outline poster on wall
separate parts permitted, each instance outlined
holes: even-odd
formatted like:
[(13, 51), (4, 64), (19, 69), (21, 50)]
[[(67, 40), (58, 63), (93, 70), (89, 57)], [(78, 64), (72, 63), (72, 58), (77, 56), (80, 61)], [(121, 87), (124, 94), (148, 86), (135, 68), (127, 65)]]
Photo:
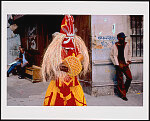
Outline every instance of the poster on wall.
[(27, 50), (38, 50), (38, 41), (37, 38), (38, 40), (37, 33), (37, 25), (35, 24), (33, 25), (28, 27), (27, 34)]

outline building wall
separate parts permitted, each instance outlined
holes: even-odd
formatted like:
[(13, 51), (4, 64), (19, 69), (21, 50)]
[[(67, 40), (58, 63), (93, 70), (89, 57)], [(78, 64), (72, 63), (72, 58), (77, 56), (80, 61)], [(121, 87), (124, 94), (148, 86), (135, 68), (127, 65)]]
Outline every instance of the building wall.
[[(91, 60), (93, 59), (91, 59), (92, 55), (91, 50), (91, 16), (89, 15), (78, 15), (74, 16), (74, 25), (76, 33), (76, 34), (82, 38), (88, 50), (90, 61), (90, 66), (92, 62)], [(92, 80), (92, 74), (90, 70), (84, 77), (83, 74), (80, 78), (80, 79), (90, 83)]]
[[(14, 34), (13, 32), (9, 27), (9, 22), (7, 25), (7, 65), (13, 62), (14, 60), (15, 62), (15, 58), (17, 58), (19, 54), (18, 49), (19, 45), (21, 44), (20, 35), (18, 34)], [(10, 16), (11, 15), (8, 15), (8, 19)]]
[(116, 41), (118, 41), (116, 37), (119, 32), (124, 32), (128, 37), (126, 38), (126, 42), (127, 41), (131, 40), (130, 35), (129, 27), (130, 27), (128, 20), (129, 19), (128, 16), (124, 15), (126, 16), (112, 15), (108, 16), (104, 15), (93, 15), (92, 17), (91, 15), (91, 19), (92, 37), (92, 60), (110, 60), (109, 53), (112, 46)]
[[(126, 15), (92, 15), (91, 18), (92, 46), (92, 86), (95, 91), (94, 87), (110, 86), (116, 84), (116, 72), (114, 66), (111, 61), (110, 58), (110, 51), (113, 44), (118, 41), (116, 37), (119, 32), (124, 32), (127, 37), (126, 40), (130, 45), (131, 48), (132, 46), (131, 38), (130, 36), (131, 32), (130, 25), (130, 16)], [(143, 81), (143, 67), (142, 56), (139, 60), (139, 58), (132, 58), (132, 63), (130, 66), (131, 71), (133, 78), (133, 82), (138, 81)], [(109, 89), (107, 91), (111, 89), (109, 87)]]

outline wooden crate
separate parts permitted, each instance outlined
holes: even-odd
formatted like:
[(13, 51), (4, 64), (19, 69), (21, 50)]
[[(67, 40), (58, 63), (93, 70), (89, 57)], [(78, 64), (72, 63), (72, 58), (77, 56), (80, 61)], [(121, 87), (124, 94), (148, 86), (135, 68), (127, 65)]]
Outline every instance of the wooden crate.
[(25, 72), (26, 78), (31, 79), (32, 82), (37, 82), (42, 81), (41, 70), (41, 68), (37, 66), (33, 65), (32, 67), (26, 67)]

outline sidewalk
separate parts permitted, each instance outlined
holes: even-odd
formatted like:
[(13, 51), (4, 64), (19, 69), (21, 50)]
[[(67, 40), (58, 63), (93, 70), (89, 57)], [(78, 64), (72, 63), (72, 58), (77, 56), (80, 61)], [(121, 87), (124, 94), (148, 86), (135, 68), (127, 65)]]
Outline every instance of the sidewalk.
[[(10, 77), (7, 77), (7, 106), (42, 106), (47, 88), (49, 84), (49, 82), (43, 82), (33, 83), (29, 80), (25, 79), (18, 79), (18, 76), (14, 75), (10, 75)], [(116, 97), (118, 96), (112, 95), (100, 96), (96, 97), (89, 95), (85, 93), (86, 103), (87, 101), (87, 106), (142, 106), (143, 104), (143, 94), (141, 93), (131, 93), (127, 94), (128, 101), (125, 101), (120, 98)]]

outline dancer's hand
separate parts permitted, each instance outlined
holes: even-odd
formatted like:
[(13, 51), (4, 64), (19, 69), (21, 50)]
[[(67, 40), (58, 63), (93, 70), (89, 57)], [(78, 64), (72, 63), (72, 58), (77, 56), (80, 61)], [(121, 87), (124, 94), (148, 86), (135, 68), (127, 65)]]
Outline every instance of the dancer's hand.
[(14, 59), (16, 60), (20, 59), (18, 58)]
[(14, 60), (18, 60), (23, 58), (17, 58)]
[(128, 66), (130, 63), (131, 65), (131, 61), (127, 61)]
[(77, 59), (78, 57), (81, 62), (84, 58), (82, 54), (78, 54), (80, 55), (77, 55)]
[(116, 70), (118, 70), (120, 68), (119, 65), (115, 65)]
[(59, 66), (61, 71), (68, 72), (69, 71), (68, 68), (69, 67), (67, 67), (62, 63), (61, 62), (60, 66)]

